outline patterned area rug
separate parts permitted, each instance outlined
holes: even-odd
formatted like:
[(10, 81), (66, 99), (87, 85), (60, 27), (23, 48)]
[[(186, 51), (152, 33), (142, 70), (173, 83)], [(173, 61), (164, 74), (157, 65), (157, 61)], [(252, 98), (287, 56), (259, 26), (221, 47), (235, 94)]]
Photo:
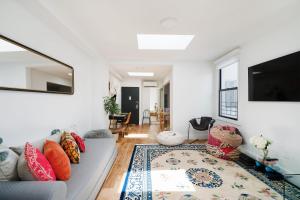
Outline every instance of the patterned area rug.
[(205, 145), (182, 145), (170, 147), (159, 145), (136, 145), (132, 157), (120, 199), (133, 200), (149, 200), (153, 199), (162, 200), (205, 200), (209, 199), (214, 200), (258, 200), (283, 199), (279, 191), (267, 182), (259, 179), (260, 178), (247, 170), (237, 163), (216, 158), (206, 153)]

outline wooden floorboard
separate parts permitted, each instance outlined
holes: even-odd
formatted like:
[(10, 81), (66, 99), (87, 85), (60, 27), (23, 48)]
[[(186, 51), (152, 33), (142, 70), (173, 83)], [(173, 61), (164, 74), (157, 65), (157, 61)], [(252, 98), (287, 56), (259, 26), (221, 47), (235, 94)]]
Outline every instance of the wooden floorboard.
[(97, 200), (116, 200), (120, 198), (120, 194), (123, 184), (128, 168), (130, 160), (135, 144), (157, 144), (155, 139), (155, 135), (160, 132), (159, 124), (155, 124), (150, 126), (149, 125), (139, 126), (130, 126), (128, 135), (125, 136), (125, 138), (122, 138), (117, 142), (118, 154), (116, 159), (109, 174), (106, 179), (98, 195)]

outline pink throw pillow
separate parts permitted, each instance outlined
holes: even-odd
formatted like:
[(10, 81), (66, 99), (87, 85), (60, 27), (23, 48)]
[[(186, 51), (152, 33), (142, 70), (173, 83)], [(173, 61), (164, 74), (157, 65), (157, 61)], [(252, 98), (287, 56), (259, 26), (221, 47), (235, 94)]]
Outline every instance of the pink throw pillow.
[(75, 140), (80, 150), (80, 151), (84, 153), (85, 151), (85, 145), (84, 141), (80, 136), (73, 132), (71, 134), (72, 136)]
[[(27, 174), (27, 178), (25, 175), (23, 180), (32, 180), (32, 179), (40, 181), (55, 181), (56, 177), (54, 172), (50, 164), (46, 158), (40, 151), (40, 150), (36, 148), (32, 145), (30, 143), (26, 143), (25, 145), (24, 152), (24, 165), (23, 170), (28, 170), (32, 176), (33, 177), (28, 177), (29, 172), (25, 172), (23, 173)], [(21, 178), (22, 180), (22, 175)]]

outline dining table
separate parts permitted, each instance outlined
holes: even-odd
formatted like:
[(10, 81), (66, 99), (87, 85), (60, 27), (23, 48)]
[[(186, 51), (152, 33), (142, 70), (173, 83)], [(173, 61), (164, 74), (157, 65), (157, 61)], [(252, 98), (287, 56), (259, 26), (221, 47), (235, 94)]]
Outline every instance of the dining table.
[(126, 118), (128, 114), (129, 113), (119, 113), (121, 114), (117, 114), (109, 115), (109, 117), (110, 123), (109, 128), (117, 128), (118, 124), (123, 124), (121, 123), (125, 122)]

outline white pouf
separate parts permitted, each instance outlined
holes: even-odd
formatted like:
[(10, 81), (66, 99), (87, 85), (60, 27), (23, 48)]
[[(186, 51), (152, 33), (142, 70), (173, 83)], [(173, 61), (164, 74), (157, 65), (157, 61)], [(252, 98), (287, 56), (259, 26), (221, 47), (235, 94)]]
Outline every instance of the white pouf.
[(171, 131), (165, 131), (158, 133), (156, 136), (157, 141), (161, 144), (164, 145), (173, 146), (181, 144), (185, 141), (186, 138), (182, 135), (178, 133)]

